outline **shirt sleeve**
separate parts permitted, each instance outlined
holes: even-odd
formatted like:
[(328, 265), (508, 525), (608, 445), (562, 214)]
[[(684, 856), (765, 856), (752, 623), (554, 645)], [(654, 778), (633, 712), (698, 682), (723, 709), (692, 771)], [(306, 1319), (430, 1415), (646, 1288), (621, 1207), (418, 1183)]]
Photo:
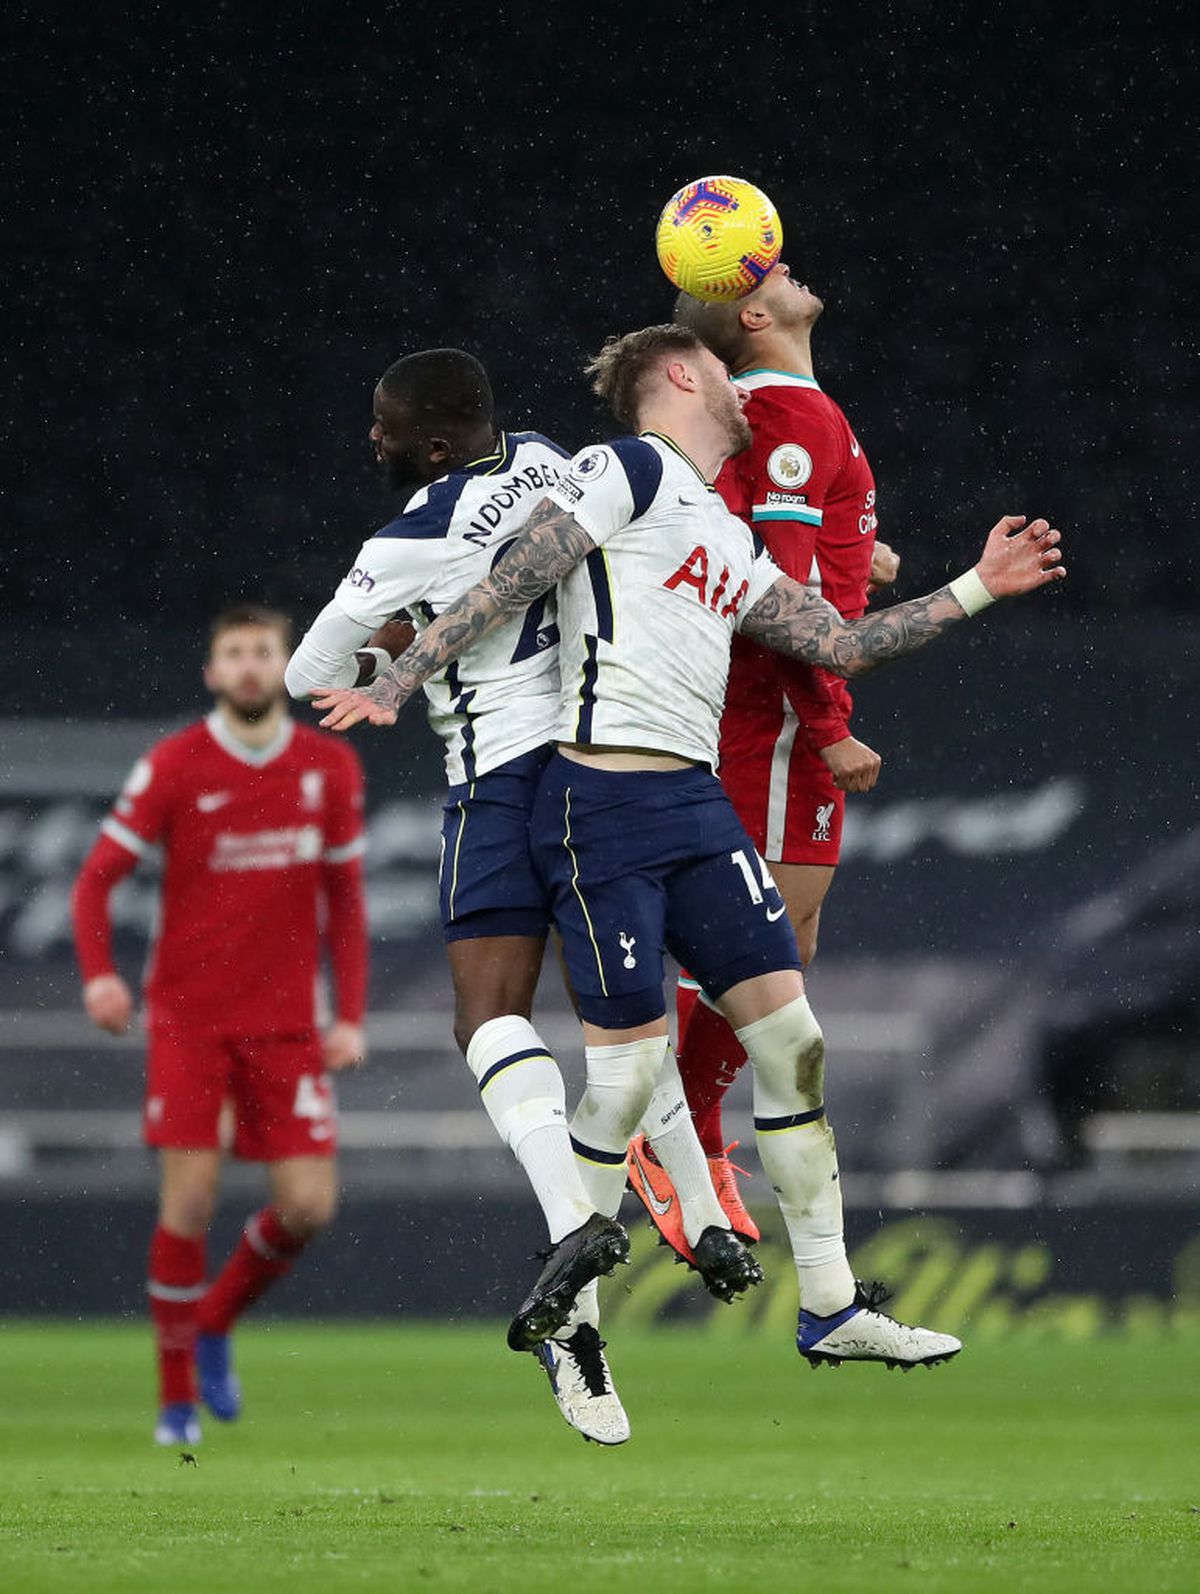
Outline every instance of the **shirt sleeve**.
[(339, 1019), (360, 1024), (365, 1010), (368, 968), (368, 946), (362, 859), (366, 847), (363, 826), (364, 781), (361, 762), (351, 747), (338, 743), (332, 750), (336, 757), (328, 772), (329, 788), (322, 871), (322, 883), (327, 909), (327, 943), (334, 976)]
[(568, 511), (598, 547), (647, 510), (661, 482), (662, 460), (652, 446), (638, 438), (621, 438), (610, 444), (593, 446), (578, 453), (547, 495), (551, 501)]
[(136, 858), (140, 858), (163, 837), (168, 827), (174, 785), (170, 756), (160, 746), (136, 761), (130, 772), (112, 809), (100, 825), (101, 833), (123, 847)]
[(353, 566), (336, 589), (334, 600), (343, 614), (372, 632), (402, 609), (412, 607), (422, 599), (444, 565), (446, 544), (444, 535), (424, 535), (417, 531), (415, 519), (411, 535), (394, 530), (407, 518), (402, 516), (389, 528), (368, 540), (361, 549)]
[[(782, 573), (807, 586), (811, 583), (826, 499), (842, 464), (838, 434), (825, 415), (806, 408), (775, 405), (755, 417), (751, 450), (729, 462), (730, 478), (718, 483), (730, 507), (748, 519)], [(814, 752), (847, 737), (849, 724), (830, 690), (826, 673), (795, 659), (776, 654), (773, 661), (777, 678), (799, 720), (805, 741)]]
[(365, 839), (363, 827), (364, 793), (364, 779), (362, 766), (358, 756), (348, 744), (338, 743), (330, 750), (336, 755), (328, 770), (328, 788), (323, 857), (326, 863), (340, 863), (362, 855), (365, 850)]
[(109, 907), (112, 891), (136, 866), (138, 857), (125, 846), (101, 833), (87, 856), (74, 885), (71, 900), (72, 929), (78, 962), (83, 982), (115, 972), (112, 950), (112, 928)]
[(841, 464), (837, 432), (824, 416), (775, 407), (756, 424), (751, 449), (737, 461), (741, 500), (749, 514), (752, 529), (761, 537), (780, 568), (799, 582), (810, 582), (818, 533), (823, 522), (824, 505)]
[(369, 951), (361, 858), (356, 857), (337, 866), (327, 863), (322, 866), (322, 880), (327, 912), (327, 942), (334, 980), (337, 1018), (346, 1023), (361, 1024), (365, 1013), (368, 981)]
[(294, 699), (304, 699), (321, 688), (354, 686), (358, 678), (359, 668), (356, 651), (365, 645), (377, 627), (351, 618), (334, 598), (323, 609), (305, 635), (289, 661), (285, 675), (285, 688)]
[(101, 823), (100, 833), (83, 864), (71, 895), (72, 924), (78, 962), (84, 982), (114, 971), (109, 903), (113, 889), (164, 834), (168, 825), (172, 786), (170, 757), (161, 746), (136, 760), (111, 811)]
[(839, 679), (802, 661), (775, 654), (773, 661), (780, 685), (799, 722), (802, 736), (811, 751), (817, 753), (851, 735), (848, 719), (830, 688), (830, 681)]
[(745, 597), (735, 617), (735, 628), (739, 630), (746, 615), (776, 584), (784, 574), (776, 564), (760, 539), (755, 537), (755, 556), (752, 564)]

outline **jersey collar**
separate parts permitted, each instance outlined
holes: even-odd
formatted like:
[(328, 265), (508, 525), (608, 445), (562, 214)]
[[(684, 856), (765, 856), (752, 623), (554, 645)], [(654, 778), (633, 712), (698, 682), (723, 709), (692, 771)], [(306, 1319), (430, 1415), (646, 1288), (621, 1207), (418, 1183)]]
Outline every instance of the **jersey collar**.
[(730, 378), (735, 384), (744, 386), (752, 390), (767, 386), (780, 386), (805, 388), (820, 391), (819, 383), (814, 378), (804, 375), (767, 368), (755, 368)]
[(206, 717), (205, 724), (210, 734), (223, 750), (238, 761), (253, 767), (263, 767), (284, 752), (290, 744), (294, 733), (294, 721), (286, 716), (277, 735), (267, 744), (261, 748), (249, 748), (231, 732), (219, 710), (215, 709)]
[(516, 452), (516, 446), (511, 442), (507, 433), (502, 430), (498, 434), (496, 451), (466, 463), (462, 468), (462, 473), (470, 475), (495, 475), (510, 467)]
[(678, 446), (672, 439), (665, 435), (652, 430), (647, 430), (640, 434), (643, 438), (650, 438), (662, 444), (669, 449), (683, 461), (695, 474), (708, 491), (715, 492), (716, 490), (712, 483), (707, 480), (699, 468), (687, 453)]

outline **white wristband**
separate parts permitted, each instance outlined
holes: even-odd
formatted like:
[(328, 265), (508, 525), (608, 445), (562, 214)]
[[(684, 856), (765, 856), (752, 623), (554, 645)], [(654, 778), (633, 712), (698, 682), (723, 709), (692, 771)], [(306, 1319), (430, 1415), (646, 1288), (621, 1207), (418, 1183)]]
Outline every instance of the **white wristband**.
[(361, 661), (365, 661), (366, 657), (370, 656), (374, 657), (375, 665), (367, 684), (375, 679), (393, 663), (391, 655), (386, 649), (378, 647), (366, 647), (356, 651), (356, 657)]
[(996, 601), (994, 597), (988, 590), (975, 568), (971, 568), (949, 583), (949, 591), (969, 618)]

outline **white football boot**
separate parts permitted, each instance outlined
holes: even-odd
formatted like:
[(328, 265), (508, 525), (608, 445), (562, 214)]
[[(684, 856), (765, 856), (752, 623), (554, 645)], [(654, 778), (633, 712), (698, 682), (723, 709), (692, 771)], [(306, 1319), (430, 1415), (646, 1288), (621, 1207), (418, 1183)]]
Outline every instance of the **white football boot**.
[(604, 1353), (604, 1344), (594, 1326), (580, 1324), (566, 1339), (549, 1338), (536, 1347), (534, 1353), (546, 1372), (557, 1404), (567, 1422), (589, 1440), (605, 1445), (618, 1445), (628, 1440), (631, 1432), (627, 1416), (616, 1393)]
[(195, 1407), (192, 1403), (181, 1402), (165, 1405), (160, 1411), (158, 1421), (154, 1431), (154, 1442), (161, 1446), (173, 1446), (177, 1445), (194, 1446), (201, 1442), (201, 1430)]
[(796, 1341), (798, 1350), (814, 1368), (824, 1363), (836, 1366), (845, 1361), (874, 1361), (906, 1370), (919, 1365), (930, 1365), (950, 1359), (961, 1351), (962, 1343), (955, 1337), (903, 1324), (878, 1310), (889, 1294), (880, 1284), (872, 1284), (867, 1290), (856, 1280), (855, 1296), (849, 1307), (825, 1317), (806, 1311), (800, 1311)]

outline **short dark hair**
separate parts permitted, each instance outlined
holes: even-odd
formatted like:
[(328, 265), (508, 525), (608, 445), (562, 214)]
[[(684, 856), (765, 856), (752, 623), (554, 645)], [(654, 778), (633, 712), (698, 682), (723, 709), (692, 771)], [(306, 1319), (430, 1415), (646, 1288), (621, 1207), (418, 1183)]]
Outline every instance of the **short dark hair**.
[(229, 630), (250, 626), (259, 626), (277, 630), (285, 647), (290, 649), (292, 638), (292, 623), (290, 618), (282, 612), (266, 606), (242, 601), (229, 606), (216, 615), (209, 627), (209, 645), (210, 651), (218, 637)]
[(699, 300), (682, 291), (676, 298), (673, 314), (674, 324), (690, 329), (726, 366), (735, 366), (741, 356), (744, 335), (740, 319), (741, 300), (712, 302)]
[(702, 340), (689, 328), (680, 325), (660, 324), (608, 339), (602, 349), (585, 366), (585, 373), (592, 377), (592, 390), (607, 403), (619, 423), (629, 430), (636, 430), (640, 403), (645, 380), (666, 356), (674, 354), (693, 354), (703, 347)]
[(453, 348), (435, 348), (418, 351), (397, 360), (383, 373), (379, 385), (388, 396), (402, 402), (427, 426), (441, 424), (456, 428), (492, 422), (494, 410), (494, 400), (487, 372), (480, 361), (465, 351)]

